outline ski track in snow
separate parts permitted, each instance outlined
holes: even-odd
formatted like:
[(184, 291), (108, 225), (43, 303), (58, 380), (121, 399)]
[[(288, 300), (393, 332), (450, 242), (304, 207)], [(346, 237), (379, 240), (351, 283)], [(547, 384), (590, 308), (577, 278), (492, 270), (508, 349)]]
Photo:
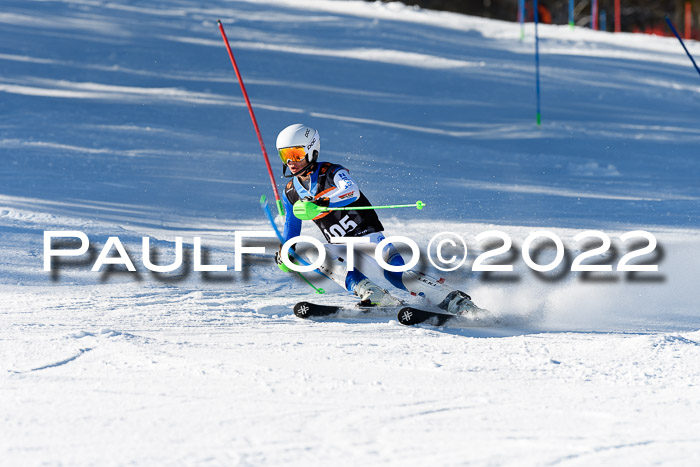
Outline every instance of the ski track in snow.
[[(700, 450), (700, 313), (695, 300), (700, 261), (700, 168), (693, 158), (700, 140), (697, 124), (700, 83), (675, 39), (541, 25), (543, 126), (534, 129), (533, 27), (527, 25), (522, 43), (518, 24), (412, 8), (396, 3), (314, 0), (128, 2), (8, 0), (0, 17), (0, 155), (0, 423), (0, 463), (10, 465), (172, 464), (249, 465), (485, 465), (698, 464)], [(273, 242), (264, 243), (267, 253), (248, 256), (244, 272), (233, 272), (234, 231), (268, 229), (257, 200), (271, 191), (250, 122), (216, 26), (217, 17), (225, 24), (269, 151), (280, 128), (299, 120), (320, 128), (323, 158), (346, 164), (374, 204), (426, 201), (426, 209), (381, 212), (387, 234), (409, 234), (424, 249), (436, 231), (456, 232), (469, 243), (469, 261), (446, 278), (500, 318), (497, 327), (402, 327), (392, 316), (299, 320), (291, 309), (301, 299), (353, 306), (355, 299), (332, 284), (310, 276), (328, 294), (316, 296), (298, 277), (279, 273), (272, 261)], [(572, 257), (582, 251), (573, 236), (591, 228), (608, 233), (618, 254), (627, 251), (618, 236), (642, 228), (657, 237), (659, 273), (635, 275), (569, 273), (537, 276), (517, 256), (527, 235), (545, 228), (560, 235)], [(151, 274), (141, 263), (141, 236), (150, 236), (160, 264), (172, 262), (174, 237), (182, 236), (187, 250), (200, 235), (211, 264), (227, 264), (227, 273), (193, 273), (190, 256), (182, 270), (169, 274)], [(488, 247), (473, 237), (487, 230), (503, 230), (514, 240), (514, 272), (488, 280), (468, 268)], [(64, 262), (55, 274), (43, 272), (43, 231), (83, 230), (92, 241), (93, 254)], [(139, 273), (89, 270), (108, 236), (120, 236)], [(688, 41), (689, 51), (700, 57), (698, 42)], [(311, 226), (303, 233), (322, 238)], [(415, 297), (397, 294), (418, 307)]]

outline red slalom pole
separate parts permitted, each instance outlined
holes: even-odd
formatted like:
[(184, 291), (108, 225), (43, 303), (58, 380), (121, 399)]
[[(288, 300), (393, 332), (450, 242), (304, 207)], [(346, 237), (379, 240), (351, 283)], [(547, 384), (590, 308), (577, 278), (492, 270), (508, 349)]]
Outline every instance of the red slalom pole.
[(273, 174), (269, 159), (255, 116), (238, 67), (236, 62), (223, 26), (220, 20), (217, 20), (218, 26), (229, 55), (232, 64), (242, 91), (258, 140), (263, 154), (275, 197), (278, 212), (281, 217), (284, 217), (284, 209)]

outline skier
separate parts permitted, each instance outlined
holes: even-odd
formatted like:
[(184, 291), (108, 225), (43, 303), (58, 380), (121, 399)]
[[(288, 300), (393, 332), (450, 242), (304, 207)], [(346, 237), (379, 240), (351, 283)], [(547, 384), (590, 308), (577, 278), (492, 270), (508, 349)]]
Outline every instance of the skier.
[[(300, 235), (302, 221), (293, 214), (293, 205), (299, 201), (323, 207), (353, 207), (372, 206), (343, 166), (326, 162), (319, 162), (320, 138), (318, 131), (302, 124), (293, 124), (282, 130), (277, 137), (276, 146), (283, 164), (283, 177), (293, 179), (285, 186), (283, 200), (286, 214), (283, 236), (283, 242)], [(326, 260), (318, 269), (339, 285), (358, 296), (362, 306), (399, 306), (402, 302), (374, 283), (356, 267), (348, 272), (346, 257), (346, 245), (328, 243), (324, 245), (327, 253)], [(478, 310), (466, 293), (446, 287), (443, 279), (436, 279), (416, 271), (395, 272), (384, 270), (385, 279), (399, 289), (408, 291), (413, 295), (420, 295), (447, 312), (457, 314)], [(332, 237), (367, 237), (373, 246), (384, 240), (383, 227), (375, 210), (337, 210), (323, 212), (313, 219), (329, 243)], [(404, 266), (404, 260), (395, 247), (389, 244), (381, 254), (385, 262), (393, 266)], [(375, 269), (379, 266), (372, 256), (355, 249), (356, 263)], [(274, 256), (280, 269), (286, 272), (291, 271), (281, 260), (281, 248)]]

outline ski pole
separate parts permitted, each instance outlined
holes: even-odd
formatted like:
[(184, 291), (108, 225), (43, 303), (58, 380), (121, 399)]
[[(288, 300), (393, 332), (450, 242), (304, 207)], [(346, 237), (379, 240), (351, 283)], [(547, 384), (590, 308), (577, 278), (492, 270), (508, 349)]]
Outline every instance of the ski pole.
[[(267, 217), (280, 243), (283, 243), (283, 238), (274, 221), (266, 196), (262, 194), (260, 201), (261, 206)], [(315, 290), (316, 294), (321, 294), (326, 293), (324, 289), (315, 287), (300, 271), (296, 271), (303, 280)], [(294, 250), (290, 249), (290, 252), (295, 259), (305, 266), (309, 264), (301, 258)], [(313, 271), (330, 280), (332, 279), (317, 269)]]
[(269, 159), (255, 116), (238, 67), (222, 24), (220, 20), (217, 20), (218, 26), (220, 31), (240, 86), (258, 139), (264, 158), (267, 169), (273, 189), (279, 216), (284, 218), (284, 209), (272, 171)]
[(699, 75), (700, 73), (700, 69), (686, 47), (683, 40), (682, 39), (673, 25), (671, 21), (668, 16), (665, 16), (665, 19), (675, 36), (677, 37), (686, 53), (690, 59), (695, 68), (698, 73)]
[(421, 201), (412, 204), (396, 205), (372, 206), (348, 207), (335, 207), (337, 208), (322, 207), (310, 202), (299, 200), (293, 205), (293, 212), (296, 217), (302, 220), (310, 220), (324, 212), (340, 210), (365, 210), (384, 209), (395, 208), (414, 207), (420, 210), (424, 208), (425, 204)]
[(297, 271), (297, 274), (310, 286), (314, 289), (317, 294), (324, 294), (325, 290), (321, 288), (318, 288), (307, 279), (302, 273)]
[(322, 211), (347, 210), (358, 210), (381, 209), (394, 208), (415, 207), (419, 210), (422, 210), (425, 205), (422, 201), (418, 201), (412, 204), (396, 205), (372, 206), (352, 207), (322, 208)]

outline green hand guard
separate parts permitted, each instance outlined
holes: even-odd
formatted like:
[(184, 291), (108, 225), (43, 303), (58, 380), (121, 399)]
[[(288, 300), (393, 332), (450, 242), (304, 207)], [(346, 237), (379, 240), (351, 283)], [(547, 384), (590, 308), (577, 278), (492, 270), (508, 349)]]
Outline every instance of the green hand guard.
[(323, 212), (327, 211), (327, 208), (321, 207), (312, 202), (300, 200), (295, 202), (293, 206), (293, 212), (296, 217), (301, 220), (310, 220), (314, 218)]
[[(279, 251), (275, 253), (274, 258), (277, 265), (280, 270), (286, 273), (291, 272), (293, 272), (293, 270), (284, 264), (285, 263), (281, 260), (280, 253)], [(297, 264), (297, 262), (290, 256), (289, 255), (289, 259), (292, 263)]]

